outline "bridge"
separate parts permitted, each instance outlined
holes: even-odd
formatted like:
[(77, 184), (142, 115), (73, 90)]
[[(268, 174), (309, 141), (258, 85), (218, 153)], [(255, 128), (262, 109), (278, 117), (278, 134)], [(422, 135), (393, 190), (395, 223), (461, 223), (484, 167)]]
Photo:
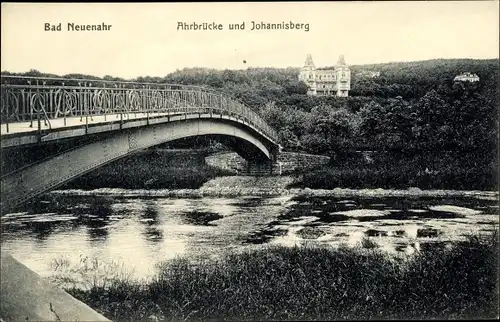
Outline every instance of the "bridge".
[(242, 157), (246, 160), (272, 168), (272, 163), (277, 158), (280, 148), (277, 142), (277, 133), (255, 112), (240, 101), (221, 92), (209, 88), (174, 84), (158, 84), (78, 79), (7, 76), (1, 76), (1, 150), (2, 154), (1, 203), (2, 214), (38, 195), (63, 184), (96, 168), (143, 149), (171, 141), (194, 136), (212, 136), (227, 143)]

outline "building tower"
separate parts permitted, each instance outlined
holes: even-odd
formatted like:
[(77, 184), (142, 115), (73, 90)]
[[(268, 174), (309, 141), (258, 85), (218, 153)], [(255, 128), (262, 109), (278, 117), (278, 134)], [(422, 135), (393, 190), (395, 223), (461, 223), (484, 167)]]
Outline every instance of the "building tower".
[(300, 72), (299, 76), (299, 80), (304, 82), (309, 87), (308, 92), (309, 95), (316, 95), (316, 68), (313, 62), (311, 54), (308, 54), (305, 63)]
[(350, 89), (350, 79), (351, 77), (349, 68), (345, 62), (344, 56), (340, 55), (337, 63), (335, 66), (336, 83), (337, 95), (339, 97), (347, 97)]

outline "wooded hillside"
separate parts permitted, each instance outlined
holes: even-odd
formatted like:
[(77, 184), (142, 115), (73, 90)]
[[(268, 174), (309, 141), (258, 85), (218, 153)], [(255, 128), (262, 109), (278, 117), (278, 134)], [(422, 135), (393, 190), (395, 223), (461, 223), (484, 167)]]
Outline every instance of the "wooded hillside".
[[(203, 68), (185, 68), (161, 77), (137, 77), (131, 81), (188, 84), (214, 87), (238, 98), (258, 112), (279, 131), (282, 145), (286, 148), (318, 153), (331, 154), (337, 151), (357, 149), (378, 150), (455, 150), (459, 151), (476, 150), (491, 152), (496, 146), (498, 134), (497, 118), (499, 70), (499, 60), (440, 59), (424, 61), (351, 66), (352, 74), (351, 90), (348, 98), (326, 97), (311, 97), (306, 95), (307, 86), (298, 80), (299, 68), (249, 68), (245, 70), (219, 70)], [(455, 76), (466, 71), (477, 74), (480, 78), (479, 83), (453, 82)], [(53, 77), (58, 75), (44, 74), (32, 69), (32, 71), (16, 75)], [(381, 76), (373, 78), (358, 75), (360, 71), (379, 71)], [(63, 77), (74, 78), (102, 79), (91, 75), (71, 74)], [(106, 75), (103, 80), (125, 80)]]

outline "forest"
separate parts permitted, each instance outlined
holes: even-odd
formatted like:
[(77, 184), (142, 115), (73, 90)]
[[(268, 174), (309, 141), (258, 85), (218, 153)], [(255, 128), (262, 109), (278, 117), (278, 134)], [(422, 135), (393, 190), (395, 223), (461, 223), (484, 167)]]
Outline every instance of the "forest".
[[(499, 60), (447, 59), (437, 59), (424, 61), (351, 66), (351, 90), (348, 98), (328, 97), (315, 97), (306, 95), (307, 86), (298, 80), (299, 68), (249, 68), (245, 70), (219, 70), (204, 68), (185, 68), (161, 77), (142, 76), (128, 81), (163, 83), (172, 83), (213, 87), (239, 99), (263, 116), (265, 120), (279, 132), (280, 143), (286, 150), (301, 151), (332, 156), (333, 162), (329, 167), (304, 174), (304, 184), (311, 187), (331, 188), (339, 185), (357, 187), (385, 186), (390, 187), (414, 185), (423, 188), (494, 189), (497, 185), (497, 161), (499, 86)], [(453, 82), (454, 77), (463, 72), (473, 72), (481, 78), (479, 82)], [(33, 70), (19, 75), (2, 71), (2, 75), (44, 76), (52, 77), (57, 76)], [(71, 74), (62, 77), (102, 79), (91, 75)], [(362, 71), (376, 71), (381, 73), (378, 77), (363, 76)], [(107, 75), (102, 80), (125, 80)], [(378, 175), (378, 180), (367, 178)]]

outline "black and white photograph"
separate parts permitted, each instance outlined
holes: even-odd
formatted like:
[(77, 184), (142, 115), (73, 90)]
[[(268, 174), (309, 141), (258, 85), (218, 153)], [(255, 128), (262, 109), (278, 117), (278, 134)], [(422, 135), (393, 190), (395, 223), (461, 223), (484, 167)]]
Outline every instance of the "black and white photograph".
[(78, 3), (1, 3), (0, 246), (0, 321), (331, 321), (372, 320), (495, 320), (499, 318), (499, 149), (500, 1), (361, 1)]

